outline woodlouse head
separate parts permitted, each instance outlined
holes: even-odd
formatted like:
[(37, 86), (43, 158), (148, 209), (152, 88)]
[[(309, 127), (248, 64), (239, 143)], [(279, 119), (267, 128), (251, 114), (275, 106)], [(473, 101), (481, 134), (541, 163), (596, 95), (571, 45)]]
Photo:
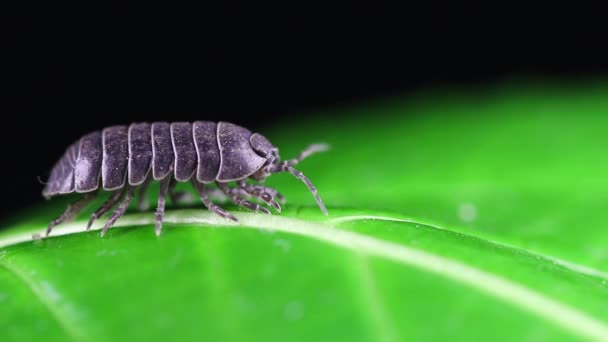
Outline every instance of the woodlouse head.
[(272, 173), (271, 169), (279, 163), (280, 159), (278, 152), (278, 148), (273, 145), (267, 138), (262, 135), (258, 133), (253, 133), (250, 138), (250, 143), (253, 150), (260, 156), (267, 159), (262, 167), (256, 172), (249, 177), (257, 181), (262, 181)]
[(253, 133), (250, 138), (250, 142), (251, 146), (256, 153), (262, 157), (270, 159), (274, 158), (275, 159), (279, 159), (278, 152), (278, 148), (273, 145), (267, 138), (262, 135), (258, 133)]
[(249, 177), (257, 181), (262, 181), (272, 173), (284, 172), (288, 172), (305, 184), (315, 199), (323, 214), (327, 215), (328, 213), (326, 208), (318, 194), (317, 190), (310, 180), (300, 171), (292, 167), (313, 154), (329, 150), (329, 145), (325, 144), (315, 144), (311, 145), (303, 151), (295, 158), (288, 160), (281, 161), (278, 153), (278, 149), (265, 137), (257, 133), (251, 135), (250, 142), (252, 149), (260, 156), (267, 159), (261, 168)]

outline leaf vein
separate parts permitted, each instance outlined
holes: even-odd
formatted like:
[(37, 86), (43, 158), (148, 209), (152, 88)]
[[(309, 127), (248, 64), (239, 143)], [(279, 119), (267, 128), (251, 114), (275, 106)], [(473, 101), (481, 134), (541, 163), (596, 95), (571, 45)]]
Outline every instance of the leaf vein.
[(55, 304), (36, 283), (15, 267), (6, 262), (0, 262), (0, 266), (10, 273), (12, 274), (29, 288), (35, 298), (39, 300), (42, 305), (46, 307), (50, 314), (69, 337), (74, 341), (82, 341), (87, 340), (84, 333), (79, 330), (61, 311)]

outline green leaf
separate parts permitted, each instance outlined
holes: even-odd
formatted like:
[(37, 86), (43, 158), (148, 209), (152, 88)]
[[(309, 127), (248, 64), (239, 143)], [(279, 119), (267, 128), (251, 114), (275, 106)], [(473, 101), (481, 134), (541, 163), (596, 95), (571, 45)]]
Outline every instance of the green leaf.
[(604, 215), (608, 206), (608, 141), (604, 129), (608, 127), (606, 87), (600, 86), (572, 89), (543, 88), (514, 91), (510, 88), (496, 88), (482, 97), (461, 94), (453, 97), (421, 94), (416, 101), (393, 100), (338, 111), (337, 121), (329, 121), (327, 113), (319, 113), (306, 122), (279, 122), (264, 132), (281, 150), (281, 156), (290, 157), (311, 142), (329, 142), (333, 150), (306, 160), (300, 167), (318, 188), (331, 214), (324, 218), (303, 185), (288, 175), (277, 175), (267, 180), (290, 200), (281, 215), (249, 214), (225, 204), (241, 221), (237, 226), (195, 206), (169, 209), (162, 236), (154, 236), (153, 213), (131, 211), (102, 239), (98, 231), (84, 232), (86, 213), (76, 222), (57, 226), (51, 238), (35, 240), (31, 234), (43, 232), (49, 220), (60, 213), (68, 201), (57, 199), (18, 214), (0, 230), (0, 329), (3, 340), (223, 340), (332, 341), (469, 340), (608, 340), (608, 233)]

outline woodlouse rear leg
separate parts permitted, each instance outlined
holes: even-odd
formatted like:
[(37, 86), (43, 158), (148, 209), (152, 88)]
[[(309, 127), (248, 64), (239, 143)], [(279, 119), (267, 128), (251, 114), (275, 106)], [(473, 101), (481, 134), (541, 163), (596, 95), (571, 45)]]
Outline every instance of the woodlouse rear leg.
[(156, 235), (159, 236), (161, 232), (162, 228), (162, 224), (164, 216), (165, 205), (166, 201), (166, 197), (169, 187), (171, 181), (171, 177), (169, 176), (160, 181), (160, 187), (159, 196), (158, 198), (156, 214), (155, 231)]
[(192, 182), (199, 195), (201, 200), (206, 207), (212, 212), (222, 217), (233, 221), (238, 222), (238, 219), (233, 215), (228, 212), (227, 211), (211, 202), (208, 197), (205, 184), (199, 182), (193, 177)]
[(125, 185), (125, 194), (122, 200), (118, 207), (112, 214), (104, 226), (101, 232), (101, 236), (103, 237), (111, 226), (125, 213), (132, 199), (135, 189), (136, 188), (128, 185)]
[(63, 222), (68, 221), (72, 219), (94, 199), (96, 195), (96, 191), (91, 193), (87, 193), (81, 198), (68, 206), (66, 210), (57, 218), (55, 220), (51, 221), (46, 231), (46, 236), (48, 236), (52, 230), (54, 226), (55, 226)]
[(124, 190), (117, 190), (92, 214), (86, 228), (88, 232), (95, 221), (95, 220), (102, 216), (114, 207), (124, 192)]
[[(249, 195), (257, 198), (262, 200), (268, 205), (274, 207), (277, 211), (277, 212), (281, 213), (281, 207), (278, 203), (269, 192), (267, 192), (265, 187), (261, 186), (257, 186), (257, 187), (247, 183), (245, 180), (240, 180), (236, 182), (240, 188)], [(275, 189), (275, 194), (281, 195), (279, 194)]]
[(267, 214), (272, 214), (269, 210), (257, 204), (244, 199), (233, 193), (231, 188), (226, 183), (216, 182), (218, 188), (224, 192), (231, 200), (231, 201), (237, 205), (253, 211), (266, 213)]

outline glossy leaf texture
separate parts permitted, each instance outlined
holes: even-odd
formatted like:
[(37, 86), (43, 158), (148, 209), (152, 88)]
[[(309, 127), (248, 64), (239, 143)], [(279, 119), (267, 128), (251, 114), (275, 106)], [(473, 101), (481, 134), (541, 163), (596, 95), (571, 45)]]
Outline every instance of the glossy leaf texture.
[(481, 94), (426, 94), (337, 110), (336, 121), (328, 121), (326, 113), (316, 113), (304, 122), (282, 120), (262, 132), (281, 148), (281, 157), (292, 157), (311, 142), (328, 142), (333, 149), (305, 160), (299, 167), (316, 184), (331, 214), (323, 217), (302, 184), (289, 175), (275, 175), (266, 183), (279, 189), (289, 200), (282, 215), (251, 214), (224, 203), (242, 222), (238, 226), (209, 214), (198, 205), (169, 209), (163, 235), (155, 237), (152, 211), (139, 213), (134, 208), (102, 239), (97, 231), (83, 232), (87, 213), (74, 222), (57, 227), (53, 238), (32, 240), (68, 202), (59, 199), (28, 209), (6, 222), (0, 231), (0, 328), (2, 340), (109, 340), (308, 341), (499, 340), (527, 341), (608, 340), (608, 228), (604, 215), (608, 208), (608, 99), (605, 85), (570, 88), (548, 87), (496, 87)]

